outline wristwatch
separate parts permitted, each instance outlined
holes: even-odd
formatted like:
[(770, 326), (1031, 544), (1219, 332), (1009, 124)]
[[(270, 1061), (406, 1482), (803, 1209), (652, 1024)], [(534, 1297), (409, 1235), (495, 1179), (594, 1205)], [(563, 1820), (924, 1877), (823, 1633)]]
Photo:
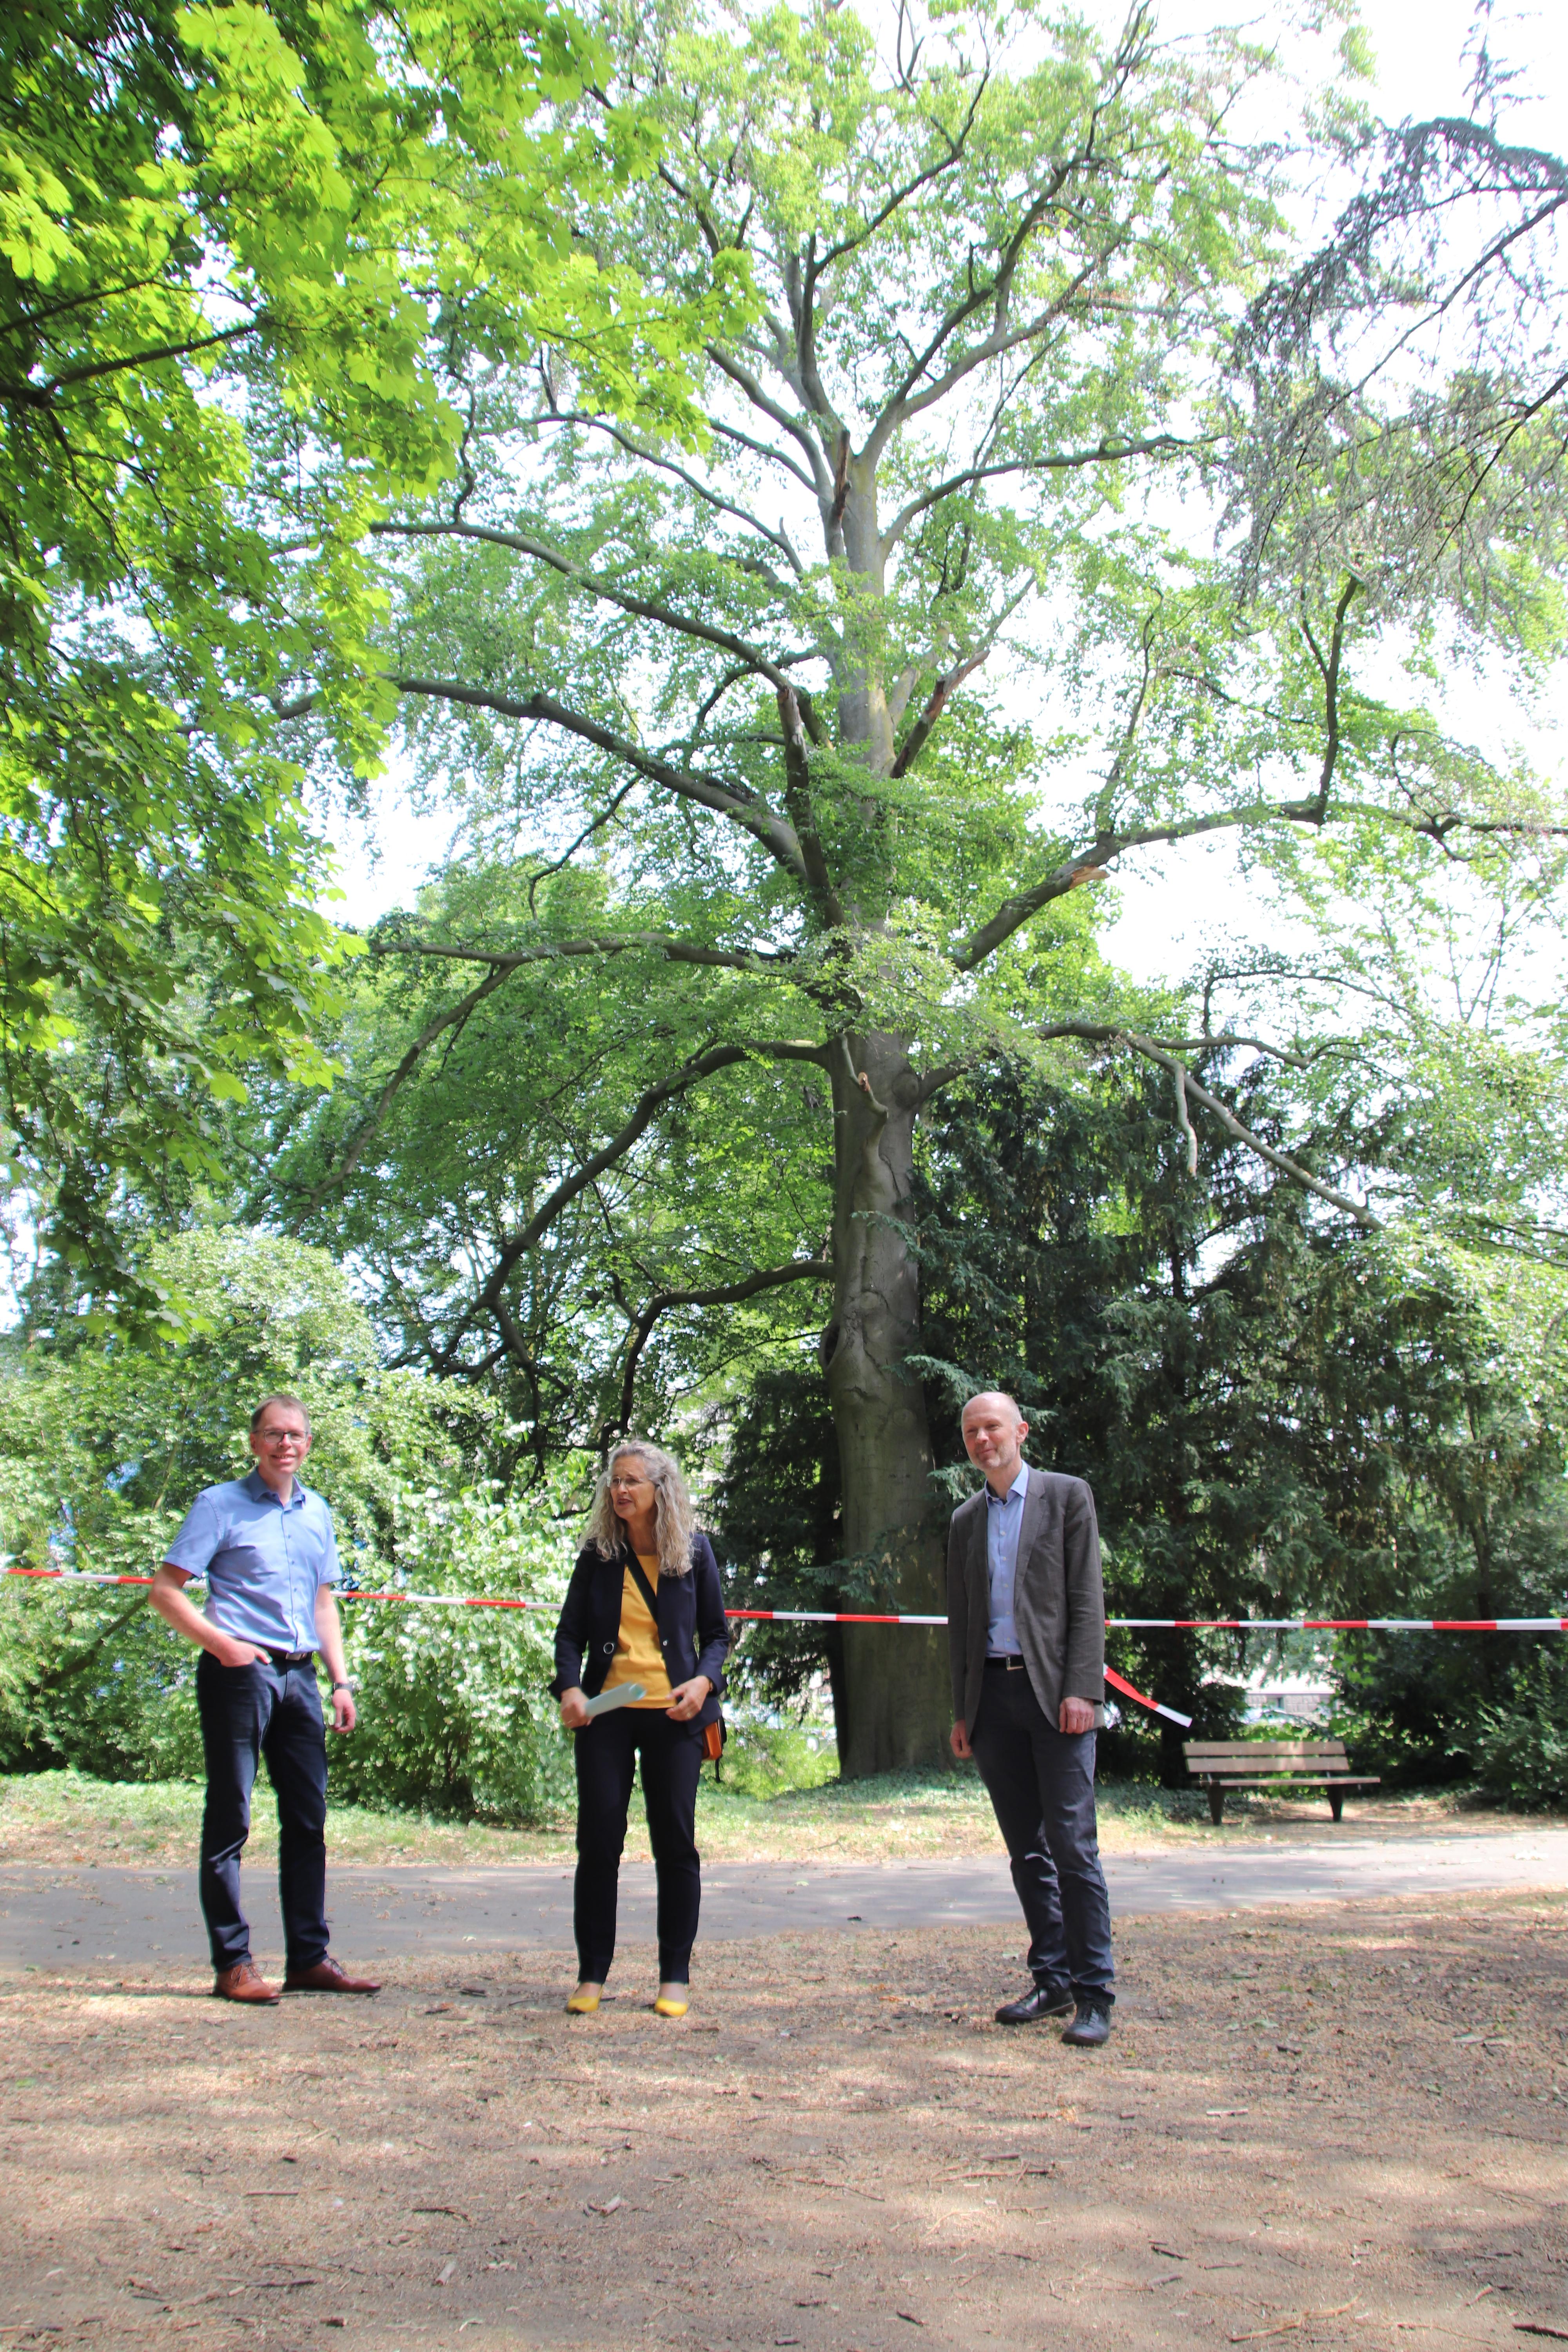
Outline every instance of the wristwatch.
[(338, 1690), (352, 1691), (352, 1685), (346, 1681), (338, 1680), (331, 1683), (331, 1691), (335, 1694)]

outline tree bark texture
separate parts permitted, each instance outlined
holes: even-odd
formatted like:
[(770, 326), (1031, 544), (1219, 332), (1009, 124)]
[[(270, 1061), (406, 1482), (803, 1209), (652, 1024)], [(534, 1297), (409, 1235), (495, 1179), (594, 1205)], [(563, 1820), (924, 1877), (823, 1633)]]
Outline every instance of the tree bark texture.
[[(920, 1345), (919, 1270), (906, 1234), (912, 1211), (913, 1125), (920, 1087), (900, 1038), (876, 1034), (849, 1039), (834, 1075), (836, 1180), (833, 1234), (836, 1307), (823, 1339), (824, 1362), (841, 1462), (845, 1545), (852, 1561), (872, 1561), (879, 1607), (927, 1614), (942, 1611), (944, 1532), (932, 1507), (931, 1441), (921, 1380), (905, 1360)], [(844, 1628), (845, 1708), (839, 1723), (840, 1770), (847, 1779), (943, 1761), (949, 1705), (945, 1637), (939, 1630), (881, 1626)]]

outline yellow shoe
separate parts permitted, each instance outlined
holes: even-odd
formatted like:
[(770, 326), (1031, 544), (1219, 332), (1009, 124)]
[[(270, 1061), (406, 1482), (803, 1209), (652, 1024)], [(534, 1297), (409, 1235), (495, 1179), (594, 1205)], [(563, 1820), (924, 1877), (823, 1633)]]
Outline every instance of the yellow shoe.
[(595, 2013), (601, 2003), (601, 1989), (580, 1984), (565, 2003), (566, 2013), (584, 2015)]
[(655, 2013), (668, 2018), (681, 2018), (687, 2013), (689, 2004), (684, 1987), (679, 1988), (672, 1987), (668, 1989), (661, 1988), (654, 2004)]

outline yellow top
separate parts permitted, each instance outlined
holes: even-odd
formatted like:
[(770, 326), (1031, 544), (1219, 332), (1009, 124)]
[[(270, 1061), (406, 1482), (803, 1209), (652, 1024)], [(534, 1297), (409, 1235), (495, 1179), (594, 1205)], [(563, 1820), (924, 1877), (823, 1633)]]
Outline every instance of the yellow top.
[[(631, 1681), (644, 1685), (645, 1697), (628, 1703), (633, 1708), (668, 1708), (672, 1692), (662, 1655), (656, 1619), (647, 1604), (628, 1566), (624, 1574), (621, 1610), (616, 1652), (602, 1686), (605, 1691)], [(657, 1556), (637, 1555), (639, 1563), (657, 1594), (659, 1564)]]

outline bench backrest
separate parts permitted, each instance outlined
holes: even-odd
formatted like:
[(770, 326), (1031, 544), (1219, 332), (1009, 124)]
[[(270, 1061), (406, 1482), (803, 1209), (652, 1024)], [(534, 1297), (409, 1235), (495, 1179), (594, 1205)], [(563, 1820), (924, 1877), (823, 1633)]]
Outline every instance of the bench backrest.
[(1350, 1770), (1343, 1739), (1330, 1739), (1257, 1740), (1184, 1743), (1184, 1752), (1190, 1773), (1202, 1776), (1241, 1776), (1309, 1774)]

